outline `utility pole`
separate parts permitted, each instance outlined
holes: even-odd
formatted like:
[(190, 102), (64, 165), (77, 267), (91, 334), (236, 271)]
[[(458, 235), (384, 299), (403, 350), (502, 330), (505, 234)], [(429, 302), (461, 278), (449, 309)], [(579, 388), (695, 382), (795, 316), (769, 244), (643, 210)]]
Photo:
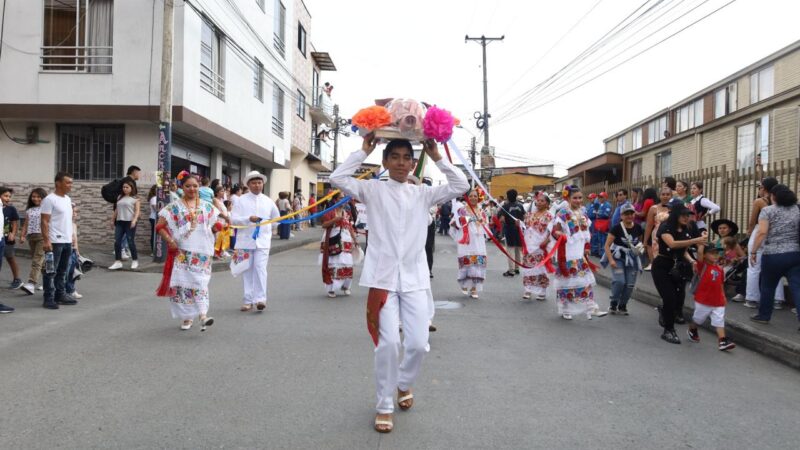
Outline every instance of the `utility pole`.
[[(476, 167), (476, 143), (477, 139), (474, 135), (471, 139), (470, 159), (473, 170), (477, 170)], [(479, 177), (482, 178), (482, 169), (479, 173)]]
[[(157, 209), (161, 210), (168, 203), (169, 195), (169, 181), (171, 177), (171, 135), (172, 113), (172, 81), (174, 6), (174, 0), (164, 0), (161, 76), (159, 123), (158, 156), (156, 179), (157, 189)], [(167, 252), (167, 245), (157, 233), (156, 238), (156, 246), (153, 258), (154, 262), (164, 262)]]
[(493, 41), (500, 41), (504, 40), (504, 35), (498, 38), (496, 37), (488, 37), (483, 36), (477, 37), (470, 37), (466, 34), (465, 38), (465, 42), (472, 41), (480, 42), (482, 47), (483, 89), (484, 102), (483, 107), (483, 114), (476, 113), (475, 118), (478, 122), (478, 128), (482, 129), (484, 136), (484, 146), (482, 149), (482, 154), (489, 154), (489, 120), (490, 116), (488, 112), (488, 86), (486, 46)]
[(337, 168), (338, 153), (338, 149), (339, 123), (339, 105), (337, 104), (333, 106), (334, 120), (333, 124), (334, 124), (334, 139), (333, 162), (333, 171)]

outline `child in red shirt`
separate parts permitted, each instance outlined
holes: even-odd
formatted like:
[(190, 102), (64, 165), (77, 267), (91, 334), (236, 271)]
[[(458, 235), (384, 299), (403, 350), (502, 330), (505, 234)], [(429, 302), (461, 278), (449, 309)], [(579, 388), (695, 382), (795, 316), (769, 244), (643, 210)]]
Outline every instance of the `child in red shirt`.
[(697, 265), (697, 271), (699, 279), (694, 295), (695, 299), (695, 310), (687, 332), (691, 341), (699, 342), (698, 326), (704, 323), (709, 316), (711, 317), (711, 324), (716, 330), (719, 343), (719, 350), (724, 351), (735, 348), (735, 344), (730, 341), (725, 335), (724, 320), (726, 300), (724, 289), (724, 269), (718, 264), (719, 258), (718, 249), (710, 244), (699, 248), (699, 259)]

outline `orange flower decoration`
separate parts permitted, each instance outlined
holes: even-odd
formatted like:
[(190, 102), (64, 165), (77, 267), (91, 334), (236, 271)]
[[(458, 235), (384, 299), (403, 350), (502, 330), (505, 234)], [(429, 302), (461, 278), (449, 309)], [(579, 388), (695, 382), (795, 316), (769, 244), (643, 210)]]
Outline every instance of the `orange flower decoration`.
[(391, 124), (391, 116), (388, 110), (382, 106), (372, 106), (359, 110), (352, 118), (352, 124), (357, 126), (359, 128), (371, 131)]

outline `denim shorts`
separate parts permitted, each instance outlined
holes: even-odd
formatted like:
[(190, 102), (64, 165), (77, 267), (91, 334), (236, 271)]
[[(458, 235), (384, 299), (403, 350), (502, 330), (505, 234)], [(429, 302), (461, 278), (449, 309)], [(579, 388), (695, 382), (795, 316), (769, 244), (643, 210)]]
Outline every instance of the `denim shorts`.
[(7, 258), (10, 258), (15, 256), (15, 243), (11, 243), (5, 242), (5, 245), (3, 251), (3, 256)]

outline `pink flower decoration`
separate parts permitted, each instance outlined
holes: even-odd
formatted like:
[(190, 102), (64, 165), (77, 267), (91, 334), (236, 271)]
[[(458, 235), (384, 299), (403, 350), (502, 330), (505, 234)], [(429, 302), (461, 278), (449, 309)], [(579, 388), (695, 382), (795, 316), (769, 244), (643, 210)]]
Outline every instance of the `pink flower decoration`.
[(439, 108), (435, 106), (431, 106), (427, 111), (423, 123), (423, 131), (426, 137), (437, 141), (441, 143), (447, 142), (452, 135), (455, 123), (455, 119), (449, 111)]

